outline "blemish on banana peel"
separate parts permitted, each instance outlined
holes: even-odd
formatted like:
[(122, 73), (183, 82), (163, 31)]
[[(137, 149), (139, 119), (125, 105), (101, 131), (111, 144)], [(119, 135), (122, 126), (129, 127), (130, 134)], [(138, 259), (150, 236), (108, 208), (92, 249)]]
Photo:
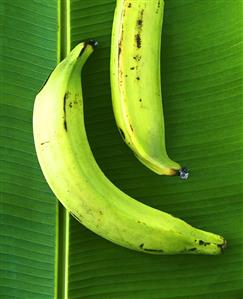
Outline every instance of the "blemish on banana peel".
[(141, 48), (141, 38), (139, 33), (138, 32), (135, 36), (135, 37), (137, 48)]
[(123, 75), (123, 71), (121, 67), (119, 70), (119, 77), (118, 75), (119, 79), (119, 85), (122, 86), (123, 84), (123, 79), (124, 81)]
[(156, 249), (144, 248), (144, 243), (143, 243), (139, 245), (139, 248), (143, 250), (143, 251), (150, 252), (158, 252), (162, 253), (164, 251), (161, 249)]
[(143, 248), (144, 251), (151, 252), (161, 252), (159, 253), (165, 252), (163, 250), (159, 249), (155, 249)]
[(41, 145), (43, 145), (51, 142), (49, 141), (44, 141), (46, 142), (42, 142)]
[(130, 123), (130, 127), (133, 132), (133, 128), (131, 124)]
[(147, 225), (145, 222), (138, 220), (137, 219), (137, 223), (145, 225)]
[(132, 6), (132, 4), (130, 2), (128, 5), (128, 8), (131, 8)]
[(141, 48), (142, 42), (141, 38), (141, 34), (143, 23), (143, 17), (144, 9), (142, 9), (139, 15), (139, 17), (136, 22), (138, 31), (137, 32), (135, 35), (135, 37), (136, 45), (138, 49)]
[(120, 42), (119, 42), (118, 55), (118, 57), (120, 57), (121, 51)]
[(132, 58), (138, 62), (141, 60), (141, 55), (137, 55)]
[[(122, 51), (123, 35), (124, 30), (123, 27), (123, 21), (121, 20), (122, 25), (120, 37), (118, 44), (118, 67), (119, 69), (120, 61), (120, 56)], [(124, 9), (122, 14), (122, 18), (124, 17), (126, 10)]]
[(120, 57), (122, 50), (123, 35), (123, 26), (122, 24), (122, 29), (120, 39), (118, 45), (118, 68), (120, 64)]
[(210, 242), (206, 242), (202, 240), (199, 240), (199, 245), (203, 245), (206, 246), (212, 244)]
[(142, 28), (143, 22), (144, 9), (143, 8), (140, 12), (139, 17), (137, 20), (137, 25), (141, 31)]
[(66, 104), (68, 95), (68, 91), (66, 94), (65, 92), (63, 103), (64, 118), (64, 128), (66, 132), (67, 130), (66, 115)]
[(156, 10), (156, 14), (158, 14), (160, 6), (161, 6), (161, 0), (158, 0), (157, 9)]
[(67, 130), (67, 123), (65, 119), (64, 121), (64, 128), (66, 132)]
[[(220, 244), (214, 244), (217, 245), (218, 248), (220, 248), (222, 254), (224, 251), (224, 250), (227, 246), (227, 241), (223, 239), (222, 242), (224, 243)], [(198, 243), (200, 246), (205, 246), (210, 245), (215, 243), (206, 242), (202, 240), (199, 240)], [(197, 242), (197, 240), (194, 241)]]
[(63, 105), (63, 109), (65, 115), (66, 112), (66, 102), (68, 95), (68, 93), (65, 93), (64, 98)]
[(142, 27), (143, 21), (142, 19), (138, 19), (137, 22), (137, 26)]

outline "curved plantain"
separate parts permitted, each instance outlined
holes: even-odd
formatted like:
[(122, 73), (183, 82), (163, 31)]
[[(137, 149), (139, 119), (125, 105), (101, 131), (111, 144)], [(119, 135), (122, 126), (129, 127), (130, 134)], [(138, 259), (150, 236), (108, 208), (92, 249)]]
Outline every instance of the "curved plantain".
[(187, 169), (182, 167), (168, 157), (165, 144), (165, 132), (163, 114), (160, 74), (160, 58), (161, 38), (164, 4), (163, 0), (117, 0), (113, 23), (111, 49), (110, 72), (113, 110), (118, 128), (120, 133), (127, 145), (131, 148), (135, 155), (143, 164), (156, 173), (162, 175), (174, 175), (179, 173), (180, 177), (184, 179), (188, 177)]
[(85, 62), (94, 49), (94, 42), (79, 43), (70, 53), (55, 69), (42, 89), (36, 97), (33, 115), (33, 128), (36, 151), (41, 168), (48, 183), (56, 196), (69, 212), (85, 226), (97, 234), (119, 245), (142, 252), (154, 254), (177, 254), (181, 253), (196, 254), (220, 254), (225, 245), (225, 241), (221, 236), (194, 228), (185, 222), (171, 215), (148, 206), (133, 199), (113, 185), (105, 176), (96, 163), (89, 145), (85, 129), (83, 110), (83, 103), (80, 72)]

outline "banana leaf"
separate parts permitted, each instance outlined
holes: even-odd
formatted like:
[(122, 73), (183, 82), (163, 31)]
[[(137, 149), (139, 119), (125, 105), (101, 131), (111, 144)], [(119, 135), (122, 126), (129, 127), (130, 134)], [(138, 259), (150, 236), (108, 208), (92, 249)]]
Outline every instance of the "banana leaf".
[[(1, 78), (0, 157), (1, 161), (0, 234), (0, 298), (43, 299), (59, 298), (138, 299), (243, 299), (243, 182), (243, 30), (243, 0), (166, 0), (162, 37), (161, 66), (167, 148), (171, 157), (190, 169), (190, 177), (186, 182), (174, 177), (158, 176), (140, 164), (119, 136), (112, 111), (109, 76), (109, 64), (111, 29), (116, 0), (41, 0), (2, 0), (0, 4), (1, 26)], [(173, 214), (202, 229), (222, 234), (228, 240), (228, 248), (222, 256), (155, 256), (131, 251), (108, 242), (85, 228), (69, 215), (56, 199), (42, 175), (35, 152), (32, 130), (32, 117), (34, 98), (51, 71), (68, 50), (79, 42), (90, 38), (97, 39), (100, 45), (85, 66), (82, 77), (84, 96), (85, 122), (90, 145), (98, 164), (110, 180), (129, 195), (146, 204)]]

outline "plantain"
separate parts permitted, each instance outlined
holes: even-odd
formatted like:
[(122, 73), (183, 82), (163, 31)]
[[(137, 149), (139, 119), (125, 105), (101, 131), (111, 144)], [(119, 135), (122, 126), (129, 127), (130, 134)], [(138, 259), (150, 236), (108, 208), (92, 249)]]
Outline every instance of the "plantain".
[(53, 192), (63, 205), (76, 219), (90, 230), (108, 240), (127, 248), (150, 254), (207, 254), (216, 255), (221, 253), (226, 244), (224, 238), (216, 234), (204, 231), (193, 227), (182, 220), (174, 217), (168, 213), (155, 209), (137, 201), (123, 192), (109, 181), (97, 164), (90, 148), (86, 133), (84, 119), (82, 90), (80, 73), (84, 64), (93, 51), (96, 43), (91, 40), (77, 45), (60, 64), (59, 63), (35, 99), (33, 115), (33, 129), (35, 145), (38, 159), (45, 178)]
[(165, 129), (163, 113), (160, 68), (160, 55), (164, 2), (161, 0), (117, 0), (113, 22), (112, 32), (110, 64), (110, 75), (113, 109), (117, 126), (122, 137), (138, 159), (147, 167), (156, 173), (162, 175), (172, 175), (179, 174), (181, 178), (188, 179), (188, 172), (186, 168), (181, 166), (176, 162), (170, 159), (167, 154), (165, 140)]

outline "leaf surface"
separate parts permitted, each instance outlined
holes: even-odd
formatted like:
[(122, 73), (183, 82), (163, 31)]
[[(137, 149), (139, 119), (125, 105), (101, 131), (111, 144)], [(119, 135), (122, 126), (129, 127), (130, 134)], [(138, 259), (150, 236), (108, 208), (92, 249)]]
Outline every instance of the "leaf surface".
[(55, 286), (56, 216), (56, 200), (46, 183), (38, 164), (34, 147), (32, 133), (32, 110), (35, 96), (50, 72), (56, 64), (57, 51), (56, 47), (57, 41), (57, 1), (1, 1), (1, 8), (0, 13), (2, 22), (1, 27), (1, 66), (0, 129), (0, 169), (1, 173), (0, 186), (1, 191), (0, 204), (0, 298), (23, 298), (28, 299), (41, 298), (46, 299), (53, 298)]

